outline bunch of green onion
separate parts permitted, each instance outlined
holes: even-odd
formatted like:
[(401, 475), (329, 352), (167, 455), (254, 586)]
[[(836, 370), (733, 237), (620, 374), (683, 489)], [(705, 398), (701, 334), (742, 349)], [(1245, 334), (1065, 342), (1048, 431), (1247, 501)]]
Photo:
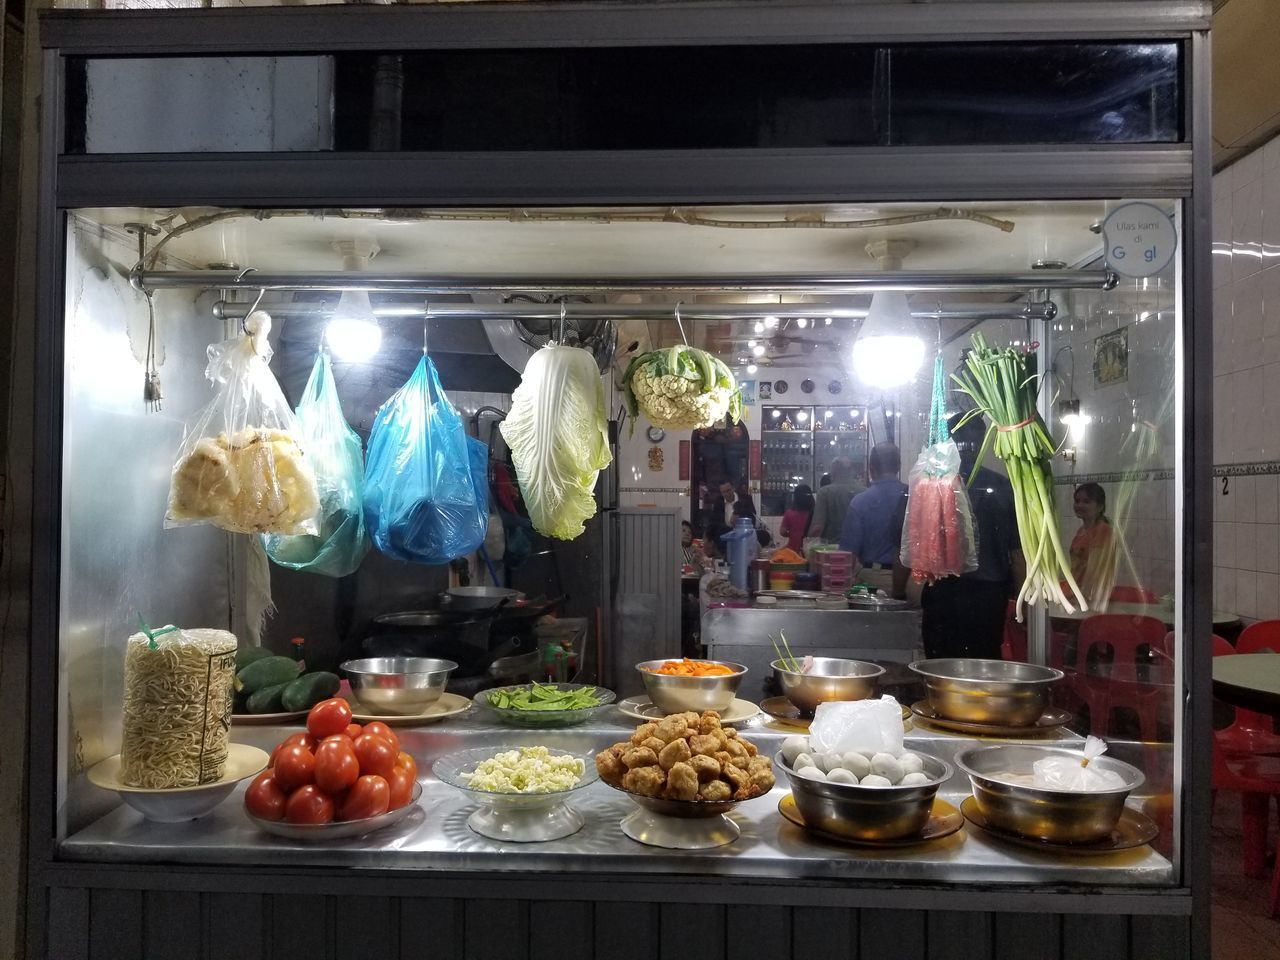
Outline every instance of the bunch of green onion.
[(961, 392), (971, 398), (978, 408), (969, 415), (985, 414), (991, 422), (969, 484), (989, 449), (1003, 462), (1014, 493), (1018, 528), (1026, 566), (1026, 576), (1016, 601), (1017, 620), (1022, 621), (1022, 603), (1054, 602), (1068, 612), (1076, 610), (1063, 587), (1069, 588), (1081, 611), (1089, 607), (1071, 572), (1069, 556), (1062, 546), (1055, 503), (1052, 464), (1056, 449), (1036, 408), (1037, 378), (1028, 373), (1025, 354), (1010, 347), (1000, 349), (990, 348), (980, 333), (972, 335), (973, 348), (965, 358), (965, 370), (953, 377)]

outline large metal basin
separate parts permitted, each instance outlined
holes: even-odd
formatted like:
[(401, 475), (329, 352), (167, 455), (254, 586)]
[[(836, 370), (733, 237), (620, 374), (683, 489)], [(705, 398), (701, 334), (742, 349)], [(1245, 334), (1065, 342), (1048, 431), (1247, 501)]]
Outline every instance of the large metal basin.
[(706, 710), (723, 711), (733, 702), (747, 669), (744, 665), (725, 661), (703, 661), (719, 663), (735, 671), (728, 675), (701, 677), (678, 676), (654, 673), (668, 660), (660, 659), (640, 663), (635, 666), (642, 677), (646, 692), (653, 704), (668, 714), (690, 711), (701, 713)]
[(810, 668), (806, 673), (786, 669), (781, 660), (774, 660), (771, 665), (778, 683), (787, 699), (806, 715), (813, 715), (820, 703), (834, 701), (855, 701), (869, 698), (875, 694), (877, 679), (886, 672), (885, 668), (877, 664), (858, 660), (822, 657), (809, 658)]
[(1072, 792), (1043, 790), (1032, 785), (1033, 765), (1037, 760), (1056, 755), (1080, 759), (1081, 751), (1030, 745), (1004, 745), (964, 750), (956, 756), (956, 764), (969, 776), (974, 797), (982, 813), (994, 827), (1031, 838), (1061, 843), (1089, 843), (1106, 837), (1115, 829), (1129, 794), (1146, 780), (1141, 771), (1125, 762), (1101, 755), (1090, 762), (1100, 769), (1114, 771), (1124, 779), (1125, 787), (1099, 792)]
[(910, 669), (922, 677), (931, 706), (943, 718), (965, 722), (1017, 727), (1034, 725), (1048, 705), (1051, 685), (1063, 677), (1062, 671), (1041, 665), (999, 660), (948, 658), (918, 661), (909, 665)]

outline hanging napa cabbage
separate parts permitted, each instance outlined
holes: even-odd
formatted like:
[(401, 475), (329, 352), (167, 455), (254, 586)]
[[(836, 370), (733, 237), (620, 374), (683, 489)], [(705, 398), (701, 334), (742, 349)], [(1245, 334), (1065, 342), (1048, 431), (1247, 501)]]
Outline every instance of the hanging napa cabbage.
[(528, 361), (520, 385), (513, 394), (512, 408), (499, 429), (511, 451), (523, 499), (535, 530), (547, 536), (571, 541), (583, 532), (585, 522), (596, 513), (594, 489), (599, 471), (610, 464), (605, 395), (593, 354), (581, 348), (549, 345), (536, 352)]

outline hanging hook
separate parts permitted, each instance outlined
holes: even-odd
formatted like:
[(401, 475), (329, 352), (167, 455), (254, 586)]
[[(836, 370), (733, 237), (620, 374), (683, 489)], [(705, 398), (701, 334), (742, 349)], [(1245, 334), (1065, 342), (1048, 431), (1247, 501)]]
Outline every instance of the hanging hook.
[(423, 325), (423, 352), (424, 356), (428, 356), (428, 350), (429, 340), (428, 329), (432, 314), (429, 300), (425, 306)]
[[(248, 319), (258, 307), (265, 295), (265, 287), (259, 289), (257, 296), (253, 303), (240, 320), (240, 326), (243, 334), (250, 335), (246, 325)], [(247, 272), (254, 268), (248, 268)]]
[(560, 311), (557, 342), (561, 346), (565, 345), (565, 329), (567, 308), (565, 301), (561, 298), (560, 305)]
[(674, 308), (674, 317), (677, 324), (681, 339), (685, 346), (688, 346), (688, 340), (684, 329), (680, 311), (681, 302), (677, 301)]

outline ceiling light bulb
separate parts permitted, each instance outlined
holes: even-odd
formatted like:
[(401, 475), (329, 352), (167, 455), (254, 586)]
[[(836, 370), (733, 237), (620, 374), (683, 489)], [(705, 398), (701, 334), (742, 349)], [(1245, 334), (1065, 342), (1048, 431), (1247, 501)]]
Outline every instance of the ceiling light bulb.
[(853, 363), (855, 372), (862, 381), (870, 386), (886, 389), (904, 385), (914, 377), (924, 360), (925, 344), (919, 334), (904, 293), (883, 291), (874, 294), (866, 319), (862, 323), (853, 347)]
[(780, 411), (775, 408), (772, 412), (772, 417), (776, 419), (780, 417), (781, 415)]
[(801, 329), (807, 328), (809, 322), (807, 318), (797, 318), (796, 322), (798, 327)]
[(763, 333), (765, 328), (763, 322), (757, 321), (754, 325), (754, 332), (758, 334)]
[(797, 415), (797, 420), (802, 423), (807, 422), (808, 418), (808, 413), (804, 411), (800, 411)]
[(748, 340), (748, 347), (753, 348), (757, 346), (758, 341), (754, 339)]
[(832, 323), (832, 319), (831, 317), (827, 317), (823, 319), (826, 326), (830, 326)]
[(764, 320), (765, 325), (770, 328), (776, 328), (779, 324), (779, 318), (775, 316), (766, 316)]
[(753, 356), (760, 357), (765, 354), (766, 350), (764, 346), (757, 343), (752, 349)]
[(372, 309), (368, 293), (364, 291), (347, 291), (342, 294), (337, 307), (325, 330), (325, 338), (335, 358), (340, 361), (362, 363), (371, 360), (379, 351), (382, 337), (381, 330)]
[(754, 363), (749, 363), (746, 368), (747, 373), (753, 375), (758, 372), (758, 366)]

